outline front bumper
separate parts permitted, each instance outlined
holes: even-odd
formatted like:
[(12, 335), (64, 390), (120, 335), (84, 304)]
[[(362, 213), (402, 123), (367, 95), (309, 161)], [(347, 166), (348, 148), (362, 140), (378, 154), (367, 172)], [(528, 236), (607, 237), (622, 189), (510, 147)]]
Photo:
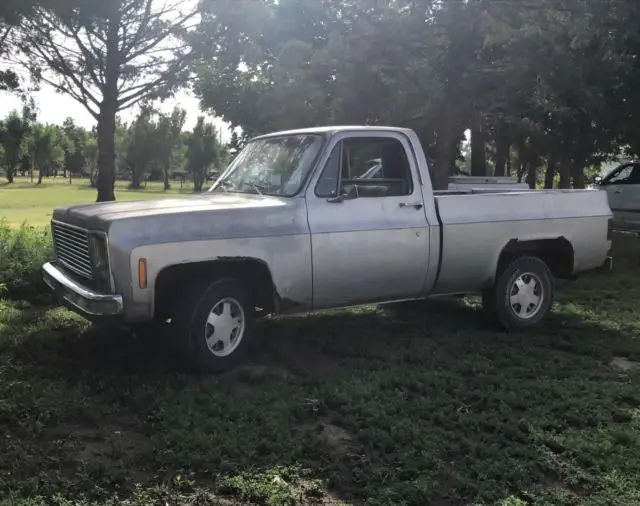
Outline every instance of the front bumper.
[(67, 275), (60, 269), (52, 263), (47, 263), (42, 266), (42, 274), (44, 282), (50, 287), (57, 301), (89, 320), (106, 317), (116, 317), (123, 314), (123, 300), (121, 295), (113, 294), (105, 294), (94, 291), (81, 285)]

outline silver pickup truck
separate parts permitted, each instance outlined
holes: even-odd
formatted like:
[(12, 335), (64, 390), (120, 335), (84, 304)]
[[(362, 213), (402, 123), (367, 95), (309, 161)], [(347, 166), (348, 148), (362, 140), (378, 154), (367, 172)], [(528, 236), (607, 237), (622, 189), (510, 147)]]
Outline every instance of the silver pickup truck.
[[(114, 320), (153, 336), (158, 325), (168, 326), (195, 369), (216, 372), (231, 369), (243, 359), (254, 336), (254, 320), (261, 315), (299, 313), (330, 308), (420, 299), (433, 296), (481, 293), (486, 310), (509, 330), (527, 329), (541, 322), (552, 308), (555, 278), (568, 278), (606, 264), (610, 247), (609, 222), (612, 216), (605, 192), (585, 190), (499, 192), (495, 190), (433, 191), (424, 152), (415, 133), (407, 129), (382, 127), (326, 127), (274, 133), (252, 139), (206, 193), (185, 198), (89, 204), (54, 210), (52, 226), (56, 260), (43, 266), (43, 278), (60, 302), (92, 321)], [(383, 177), (362, 178), (374, 158), (380, 159)]]

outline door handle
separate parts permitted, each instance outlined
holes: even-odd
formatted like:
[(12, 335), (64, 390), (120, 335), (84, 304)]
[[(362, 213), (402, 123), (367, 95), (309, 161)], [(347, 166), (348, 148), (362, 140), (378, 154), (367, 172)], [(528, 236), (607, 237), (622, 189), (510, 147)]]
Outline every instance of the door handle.
[(398, 204), (400, 208), (412, 207), (416, 209), (416, 210), (420, 210), (423, 208), (423, 204), (418, 202), (419, 203), (406, 203), (402, 202)]
[(622, 192), (622, 190), (615, 190), (615, 192), (613, 193), (617, 194), (621, 194)]

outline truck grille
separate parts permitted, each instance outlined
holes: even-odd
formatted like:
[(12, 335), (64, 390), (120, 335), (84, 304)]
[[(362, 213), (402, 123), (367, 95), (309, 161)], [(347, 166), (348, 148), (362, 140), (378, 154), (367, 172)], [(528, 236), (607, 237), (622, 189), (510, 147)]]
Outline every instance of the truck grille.
[(60, 222), (52, 221), (52, 233), (54, 244), (54, 250), (57, 260), (65, 267), (77, 274), (90, 280), (94, 279), (89, 251), (89, 246), (88, 231), (84, 229)]

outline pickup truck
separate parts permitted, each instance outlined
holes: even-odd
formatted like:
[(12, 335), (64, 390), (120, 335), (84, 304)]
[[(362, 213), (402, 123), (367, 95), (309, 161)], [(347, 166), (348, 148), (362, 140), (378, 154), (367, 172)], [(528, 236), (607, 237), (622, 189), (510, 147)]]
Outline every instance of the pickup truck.
[[(434, 191), (424, 153), (414, 131), (402, 128), (353, 126), (313, 128), (269, 134), (252, 139), (206, 193), (183, 198), (100, 203), (55, 209), (52, 220), (55, 260), (42, 266), (43, 277), (58, 301), (92, 321), (118, 322), (133, 328), (135, 333), (153, 338), (160, 327), (167, 328), (194, 369), (216, 373), (233, 368), (244, 359), (255, 334), (254, 321), (260, 316), (301, 313), (341, 307), (422, 299), (426, 297), (481, 293), (485, 310), (509, 331), (525, 330), (539, 324), (551, 312), (556, 278), (569, 278), (607, 264), (610, 246), (609, 225), (612, 215), (605, 192), (593, 190), (515, 191), (500, 192), (495, 190)], [(384, 177), (361, 178), (376, 157), (381, 161)]]

